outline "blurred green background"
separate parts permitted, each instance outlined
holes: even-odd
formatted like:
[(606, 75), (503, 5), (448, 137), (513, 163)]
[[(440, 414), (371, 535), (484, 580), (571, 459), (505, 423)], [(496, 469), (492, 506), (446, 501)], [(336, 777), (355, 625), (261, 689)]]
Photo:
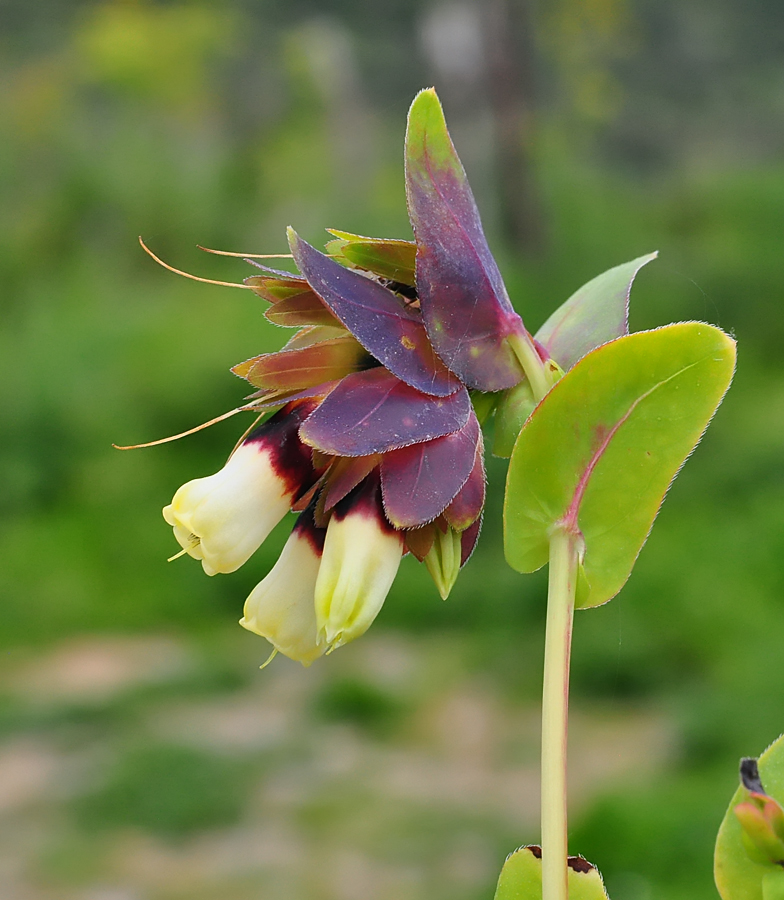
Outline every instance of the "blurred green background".
[(491, 0), (468, 2), (278, 0), (162, 3), (0, 0), (0, 623), (0, 893), (4, 900), (448, 900), (489, 899), (504, 856), (538, 834), (538, 709), (545, 580), (515, 576), (501, 558), (500, 509), (505, 463), (493, 460), (483, 539), (448, 602), (442, 604), (424, 569), (408, 559), (372, 632), (307, 671), (283, 658), (260, 674), (267, 645), (236, 626), (245, 596), (271, 565), (285, 537), (285, 525), (238, 574), (208, 579), (192, 559), (164, 562), (177, 547), (159, 512), (181, 482), (217, 470), (245, 424), (235, 418), (180, 443), (122, 454), (110, 447), (178, 432), (235, 406), (244, 393), (229, 366), (284, 342), (253, 294), (189, 282), (157, 268), (135, 242), (139, 233), (170, 263), (209, 277), (239, 281), (247, 265), (199, 253), (196, 244), (248, 252), (282, 252), (288, 223), (317, 243), (327, 227), (407, 238), (401, 148), (407, 107), (419, 87), (436, 84), (516, 305), (532, 330), (579, 285), (610, 266), (659, 248), (662, 257), (640, 275), (631, 299), (633, 329), (694, 317), (717, 323), (740, 339), (738, 379), (708, 434), (672, 490), (628, 586), (609, 606), (577, 615), (573, 670), (571, 846), (601, 866), (613, 900), (712, 898), (712, 844), (742, 755), (756, 755), (784, 729), (784, 286), (784, 6), (774, 0)]

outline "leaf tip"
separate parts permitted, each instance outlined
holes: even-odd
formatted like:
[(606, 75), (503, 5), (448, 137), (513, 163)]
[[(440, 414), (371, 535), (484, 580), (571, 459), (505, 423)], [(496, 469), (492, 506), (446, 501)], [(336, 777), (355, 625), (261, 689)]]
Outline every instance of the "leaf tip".
[(422, 89), (417, 95), (412, 102), (408, 115), (408, 126), (410, 131), (412, 127), (417, 127), (425, 131), (434, 126), (446, 130), (446, 122), (441, 102), (434, 87)]

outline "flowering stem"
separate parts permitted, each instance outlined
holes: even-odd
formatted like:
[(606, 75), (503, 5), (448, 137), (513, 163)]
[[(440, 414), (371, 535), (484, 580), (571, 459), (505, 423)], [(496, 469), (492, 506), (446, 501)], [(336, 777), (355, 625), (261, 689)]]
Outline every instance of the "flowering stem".
[(569, 530), (557, 529), (551, 536), (544, 670), (542, 729), (541, 779), (542, 783), (541, 825), (542, 839), (542, 900), (567, 900), (567, 748), (568, 700), (570, 654), (577, 570), (577, 536)]
[(525, 330), (522, 334), (518, 333), (511, 334), (508, 339), (510, 345), (518, 359), (529, 381), (535, 399), (538, 403), (550, 389), (551, 385), (547, 378), (544, 363), (540, 357), (529, 334)]

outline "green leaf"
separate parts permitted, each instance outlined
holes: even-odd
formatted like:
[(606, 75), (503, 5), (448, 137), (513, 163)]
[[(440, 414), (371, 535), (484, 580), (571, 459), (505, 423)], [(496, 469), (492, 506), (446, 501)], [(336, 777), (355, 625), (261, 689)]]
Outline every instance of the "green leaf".
[(327, 251), (332, 254), (337, 254), (351, 266), (368, 271), (396, 282), (413, 287), (415, 283), (415, 268), (416, 246), (414, 242), (396, 239), (376, 239), (328, 229), (338, 239), (327, 243)]
[[(773, 864), (754, 861), (749, 852), (749, 844), (734, 808), (748, 799), (749, 792), (741, 785), (733, 796), (719, 830), (714, 857), (714, 875), (717, 888), (723, 900), (784, 900), (784, 869)], [(758, 760), (760, 778), (767, 794), (784, 805), (784, 735), (769, 747)]]
[(628, 333), (628, 313), (629, 297), (633, 281), (641, 268), (658, 256), (657, 251), (612, 268), (596, 277), (581, 287), (560, 307), (549, 318), (535, 336), (564, 370), (568, 370), (584, 355), (602, 344)]
[(596, 606), (612, 598), (623, 586), (645, 541), (671, 481), (698, 442), (731, 382), (735, 361), (735, 342), (720, 330), (704, 323), (686, 322), (621, 337), (590, 352), (554, 386), (527, 421), (516, 442), (509, 467), (505, 505), (505, 550), (508, 563), (519, 572), (532, 572), (547, 563), (550, 534), (555, 527), (580, 530), (584, 541), (584, 570), (590, 590), (579, 605)]
[[(541, 849), (535, 845), (520, 848), (509, 856), (505, 862), (498, 883), (494, 900), (541, 900), (542, 892)], [(569, 900), (609, 900), (601, 876), (597, 869), (581, 857), (569, 857), (568, 882)]]
[(784, 869), (778, 868), (767, 872), (763, 875), (762, 882), (762, 894), (763, 900), (784, 900)]

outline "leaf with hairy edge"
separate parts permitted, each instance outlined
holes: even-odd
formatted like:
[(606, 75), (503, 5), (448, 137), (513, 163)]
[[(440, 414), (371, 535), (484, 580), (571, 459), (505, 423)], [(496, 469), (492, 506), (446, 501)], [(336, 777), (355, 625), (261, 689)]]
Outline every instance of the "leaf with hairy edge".
[(354, 340), (339, 322), (336, 326), (330, 325), (324, 325), (308, 326), (304, 327), (291, 337), (282, 349), (287, 350), (301, 349), (325, 341), (345, 337)]
[(277, 301), (264, 312), (265, 317), (274, 324), (285, 327), (296, 327), (308, 325), (341, 326), (339, 321), (312, 290), (308, 290)]
[(376, 239), (328, 229), (338, 240), (328, 242), (326, 246), (328, 254), (337, 253), (351, 265), (392, 281), (412, 287), (415, 285), (415, 267), (416, 245), (413, 241), (394, 239)]
[(304, 442), (329, 454), (345, 456), (363, 456), (383, 452), (434, 439), (460, 430), (468, 419), (472, 404), (464, 387), (447, 397), (437, 397), (423, 393), (408, 385), (380, 366), (345, 377), (321, 405), (300, 427), (300, 436)]
[(484, 455), (481, 433), (478, 444), (474, 465), (467, 481), (444, 512), (444, 516), (448, 523), (457, 531), (463, 531), (476, 521), (481, 514), (484, 506), (486, 489), (486, 477), (483, 459)]
[(303, 241), (289, 228), (289, 243), (296, 262), (313, 289), (337, 317), (369, 352), (400, 379), (420, 391), (437, 396), (447, 396), (458, 389), (460, 383), (436, 355), (430, 343), (419, 311), (409, 309), (395, 293), (360, 273), (347, 269)]
[(363, 370), (374, 362), (363, 347), (350, 336), (346, 336), (324, 341), (299, 349), (286, 349), (273, 353), (262, 355), (237, 366), (232, 371), (244, 378), (259, 389), (294, 391), (341, 378), (349, 374)]
[(384, 507), (389, 521), (397, 528), (410, 528), (432, 520), (442, 513), (466, 483), (474, 467), (481, 430), (472, 408), (467, 422), (459, 431), (431, 441), (410, 446), (384, 454), (381, 463), (381, 482)]
[(589, 353), (555, 385), (526, 422), (515, 445), (508, 473), (504, 515), (506, 559), (516, 571), (531, 572), (547, 563), (550, 534), (555, 527), (581, 531), (584, 542), (584, 573), (591, 591), (579, 599), (579, 606), (596, 606), (612, 598), (625, 583), (673, 478), (698, 442), (731, 382), (735, 361), (735, 342), (720, 330), (704, 323), (687, 322), (621, 337)]
[[(541, 848), (535, 845), (520, 848), (508, 856), (504, 864), (498, 883), (494, 900), (542, 900), (542, 877)], [(609, 900), (601, 876), (596, 867), (580, 856), (570, 856), (568, 860), (568, 890), (569, 900)]]
[[(780, 900), (784, 895), (784, 867), (764, 860), (747, 836), (735, 810), (748, 801), (751, 793), (741, 784), (732, 798), (719, 830), (714, 857), (714, 874), (716, 885), (722, 900)], [(772, 802), (784, 805), (784, 735), (775, 741), (758, 759), (758, 776), (765, 793)], [(771, 826), (780, 828), (780, 822), (768, 815), (767, 819)], [(778, 834), (779, 841), (784, 840), (784, 834)]]
[(659, 252), (654, 252), (613, 268), (596, 277), (581, 287), (560, 307), (553, 313), (539, 330), (535, 337), (547, 350), (549, 354), (564, 370), (568, 370), (584, 355), (602, 344), (628, 333), (629, 296), (634, 279), (641, 268), (649, 262), (657, 258)]
[(410, 109), (406, 138), (406, 185), (409, 214), (417, 242), (416, 280), (423, 316), (433, 346), (444, 361), (468, 386), (485, 391), (495, 391), (510, 387), (520, 381), (523, 371), (506, 339), (511, 333), (524, 333), (522, 321), (512, 307), (498, 267), (488, 247), (476, 205), (464, 170), (449, 136), (441, 106), (434, 89), (419, 92)]

